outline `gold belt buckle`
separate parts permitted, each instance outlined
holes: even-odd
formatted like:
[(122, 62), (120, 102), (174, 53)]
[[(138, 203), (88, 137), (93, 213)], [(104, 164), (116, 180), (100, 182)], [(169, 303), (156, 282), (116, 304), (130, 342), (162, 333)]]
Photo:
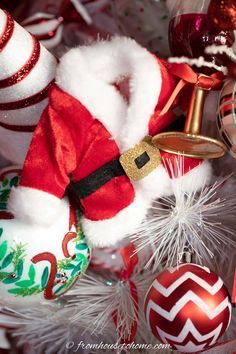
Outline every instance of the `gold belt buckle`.
[(120, 156), (120, 162), (124, 170), (131, 181), (137, 181), (142, 179), (149, 174), (161, 164), (161, 157), (159, 149), (152, 144), (152, 136), (146, 136), (141, 142), (134, 147), (128, 150)]

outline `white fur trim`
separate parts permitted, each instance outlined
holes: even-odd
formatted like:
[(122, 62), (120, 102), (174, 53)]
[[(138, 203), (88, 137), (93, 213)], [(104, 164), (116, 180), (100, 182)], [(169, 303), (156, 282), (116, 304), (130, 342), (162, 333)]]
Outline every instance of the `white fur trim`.
[(153, 200), (158, 198), (164, 196), (170, 195), (172, 193), (171, 184), (171, 179), (170, 179), (168, 174), (165, 169), (161, 164), (158, 168), (157, 168), (147, 176), (141, 180), (137, 182), (133, 182), (135, 189), (141, 192), (145, 198), (149, 200)]
[(68, 208), (68, 204), (65, 200), (61, 200), (58, 198), (48, 193), (31, 188), (20, 186), (12, 189), (9, 200), (8, 205), (8, 210), (18, 219), (27, 223), (34, 224), (42, 226), (51, 226), (52, 223), (55, 222), (57, 218), (60, 218), (60, 215), (64, 214)]
[(192, 170), (181, 177), (177, 178), (171, 180), (171, 185), (173, 189), (179, 188), (184, 191), (189, 193), (194, 192), (200, 190), (203, 186), (208, 184), (210, 181), (212, 174), (212, 168), (211, 164), (207, 161), (205, 161), (193, 169)]
[(149, 206), (146, 199), (143, 198), (142, 194), (137, 192), (134, 202), (126, 208), (122, 210), (118, 213), (113, 218), (105, 220), (99, 221), (92, 221), (86, 218), (82, 218), (82, 227), (87, 239), (89, 243), (92, 247), (100, 247), (111, 246), (115, 244), (119, 241), (123, 239), (135, 230), (136, 227), (139, 226), (145, 217)]
[[(152, 54), (138, 44), (134, 40), (124, 37), (115, 37), (109, 41), (103, 41), (97, 42), (88, 47), (85, 46), (70, 50), (62, 59), (57, 72), (56, 81), (60, 88), (67, 92), (79, 100), (90, 112), (95, 118), (99, 119), (117, 142), (121, 151), (122, 152), (132, 147), (142, 139), (148, 132), (148, 126), (150, 118), (154, 111), (160, 95), (162, 80), (160, 69), (157, 61)], [(119, 83), (124, 77), (129, 78), (130, 99), (128, 104), (123, 97), (114, 86), (114, 83)]]

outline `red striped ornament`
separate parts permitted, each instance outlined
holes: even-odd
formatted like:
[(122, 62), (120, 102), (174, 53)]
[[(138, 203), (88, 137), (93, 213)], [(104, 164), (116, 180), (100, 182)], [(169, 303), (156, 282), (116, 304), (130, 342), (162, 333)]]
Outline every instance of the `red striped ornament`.
[[(31, 73), (38, 63), (40, 58), (41, 53), (41, 49), (40, 45), (38, 41), (35, 37), (32, 37), (32, 52), (27, 62), (16, 72), (12, 75), (4, 79), (0, 80), (0, 89), (11, 87), (23, 81)], [(46, 98), (52, 82), (53, 77), (51, 77), (50, 81), (39, 90), (41, 91), (34, 92), (34, 94), (24, 98), (16, 101), (6, 102), (0, 102), (0, 110), (12, 110), (21, 108), (25, 108), (40, 102)], [(4, 11), (6, 18), (6, 23), (4, 32), (0, 39), (0, 52), (2, 53), (12, 39), (15, 30), (16, 24), (8, 13)], [(56, 66), (56, 60), (55, 63)], [(54, 69), (53, 72), (54, 75)]]
[(82, 4), (80, 0), (63, 0), (59, 9), (55, 15), (44, 12), (38, 12), (23, 21), (22, 24), (26, 30), (35, 35), (38, 40), (49, 49), (56, 47), (61, 42), (65, 23), (78, 22), (82, 24), (84, 22), (88, 25), (92, 25), (92, 19), (89, 13), (86, 9), (86, 6)]
[(231, 155), (236, 159), (236, 81), (232, 80), (227, 80), (221, 92), (219, 100), (219, 105), (217, 119), (217, 123), (220, 134), (228, 149)]
[(1, 69), (0, 76), (0, 154), (14, 163), (22, 164), (24, 160), (34, 131), (40, 117), (48, 102), (47, 97), (51, 86), (54, 80), (57, 61), (39, 42), (36, 38), (31, 35), (14, 21), (9, 13), (0, 9), (0, 65)]
[(176, 268), (169, 268), (158, 275), (151, 286), (146, 296), (145, 303), (145, 313), (147, 322), (149, 327), (152, 332), (161, 342), (170, 344), (173, 349), (188, 353), (195, 353), (203, 350), (215, 344), (218, 339), (222, 336), (228, 327), (230, 322), (232, 308), (227, 290), (222, 281), (218, 276), (207, 268), (194, 264), (183, 264)]

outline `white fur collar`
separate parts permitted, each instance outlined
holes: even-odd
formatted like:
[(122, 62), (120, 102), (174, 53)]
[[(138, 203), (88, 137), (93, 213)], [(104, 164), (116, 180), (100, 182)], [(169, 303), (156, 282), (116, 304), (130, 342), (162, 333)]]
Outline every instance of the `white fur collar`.
[[(116, 141), (121, 151), (122, 152), (132, 147), (148, 134), (148, 127), (149, 121), (155, 109), (160, 93), (162, 81), (160, 69), (157, 61), (154, 56), (131, 39), (123, 37), (114, 37), (113, 40), (96, 42), (91, 46), (84, 46), (73, 49), (63, 56), (59, 65), (56, 80), (59, 87), (79, 100), (90, 112), (97, 119), (104, 125)], [(124, 77), (130, 77), (130, 98), (128, 104), (113, 84), (120, 81)]]

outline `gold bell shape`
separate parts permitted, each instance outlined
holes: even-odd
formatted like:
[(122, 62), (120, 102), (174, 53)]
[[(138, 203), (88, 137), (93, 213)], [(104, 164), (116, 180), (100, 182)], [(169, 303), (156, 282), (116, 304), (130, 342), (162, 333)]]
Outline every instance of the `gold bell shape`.
[(223, 157), (227, 151), (226, 145), (222, 142), (207, 136), (201, 135), (201, 129), (205, 99), (209, 89), (201, 87), (198, 82), (194, 87), (186, 120), (184, 130), (184, 132), (164, 132), (153, 137), (153, 144), (161, 150), (169, 153), (178, 154), (195, 158), (208, 159)]

